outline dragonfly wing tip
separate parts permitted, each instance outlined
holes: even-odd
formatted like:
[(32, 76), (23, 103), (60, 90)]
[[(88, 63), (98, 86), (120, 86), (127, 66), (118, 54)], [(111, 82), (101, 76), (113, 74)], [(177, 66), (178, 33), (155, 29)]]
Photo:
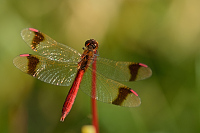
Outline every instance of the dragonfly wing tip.
[(28, 29), (34, 32), (38, 32), (38, 30), (33, 28), (30, 28)]

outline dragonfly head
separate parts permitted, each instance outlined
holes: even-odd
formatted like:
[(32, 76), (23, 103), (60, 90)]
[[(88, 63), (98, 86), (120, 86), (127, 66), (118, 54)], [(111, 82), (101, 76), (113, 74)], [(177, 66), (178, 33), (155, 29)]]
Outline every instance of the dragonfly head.
[(90, 50), (97, 50), (98, 48), (98, 42), (95, 40), (94, 39), (90, 39), (91, 40), (87, 40), (85, 43), (85, 47), (89, 49)]

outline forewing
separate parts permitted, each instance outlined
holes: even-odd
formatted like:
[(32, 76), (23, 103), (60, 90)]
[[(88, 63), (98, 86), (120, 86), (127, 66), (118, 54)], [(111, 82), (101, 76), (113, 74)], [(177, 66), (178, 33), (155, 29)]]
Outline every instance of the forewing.
[(123, 62), (111, 60), (104, 58), (97, 57), (97, 62), (96, 60), (97, 68), (97, 72), (102, 74), (103, 75), (108, 78), (110, 78), (117, 81), (133, 81), (142, 80), (147, 78), (151, 76), (152, 74), (152, 72), (150, 68), (146, 65), (141, 63), (127, 62)]
[(47, 58), (40, 56), (28, 54), (23, 54), (14, 58), (13, 62), (16, 67), (22, 71), (38, 79), (47, 83), (54, 84), (54, 85), (67, 86), (71, 85), (76, 75), (77, 67), (77, 63), (63, 62), (56, 61), (47, 59)]
[(31, 28), (28, 28), (21, 31), (21, 35), (24, 41), (31, 47), (33, 51), (38, 52), (38, 54), (51, 60), (59, 61), (64, 62), (78, 62), (80, 58), (81, 54), (75, 50), (70, 47), (67, 46), (63, 44), (57, 42), (51, 38), (47, 35), (35, 29)]
[(92, 76), (91, 72), (92, 72), (90, 68), (87, 69), (90, 69), (86, 71), (83, 77), (80, 87), (81, 90), (88, 95), (96, 99), (97, 100), (107, 103), (121, 106), (130, 107), (134, 107), (139, 106), (141, 102), (139, 97), (137, 93), (135, 91), (128, 87), (122, 84), (111, 79), (109, 79), (102, 75), (98, 73), (96, 73), (96, 89), (95, 94), (96, 95), (92, 94)]

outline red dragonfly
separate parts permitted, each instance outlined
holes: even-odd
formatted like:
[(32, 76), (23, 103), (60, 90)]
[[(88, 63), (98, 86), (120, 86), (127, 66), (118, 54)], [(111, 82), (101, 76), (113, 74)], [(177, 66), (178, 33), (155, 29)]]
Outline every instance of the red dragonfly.
[[(24, 41), (30, 46), (32, 50), (38, 53), (39, 55), (26, 54), (22, 54), (14, 58), (13, 62), (16, 67), (22, 71), (42, 81), (55, 85), (64, 86), (68, 86), (72, 84), (71, 88), (66, 98), (64, 105), (63, 105), (61, 121), (63, 121), (71, 109), (80, 86), (81, 90), (88, 95), (95, 99), (103, 102), (121, 106), (130, 107), (134, 107), (139, 106), (141, 102), (139, 96), (135, 91), (128, 87), (116, 81), (135, 81), (144, 79), (150, 77), (152, 73), (151, 69), (146, 65), (141, 63), (127, 62), (122, 62), (110, 60), (105, 58), (101, 58), (97, 56), (98, 42), (93, 39), (88, 40), (85, 42), (85, 46), (83, 54), (81, 54), (77, 51), (70, 47), (63, 44), (57, 42), (45, 34), (36, 29), (28, 28), (21, 31), (21, 35)], [(95, 72), (96, 76), (96, 88), (95, 95), (92, 95), (92, 63), (96, 62), (96, 68)]]

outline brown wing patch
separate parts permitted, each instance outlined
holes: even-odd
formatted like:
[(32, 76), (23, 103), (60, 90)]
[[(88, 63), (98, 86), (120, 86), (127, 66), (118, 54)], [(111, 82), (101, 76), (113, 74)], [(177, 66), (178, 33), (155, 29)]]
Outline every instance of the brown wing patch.
[(129, 81), (135, 81), (136, 77), (137, 77), (138, 71), (141, 66), (141, 65), (138, 64), (140, 63), (133, 63), (135, 64), (130, 64), (129, 67), (130, 72), (131, 76)]
[(130, 90), (130, 88), (126, 87), (120, 87), (119, 90), (117, 98), (113, 101), (112, 100), (112, 104), (119, 105), (121, 105), (124, 101), (125, 99), (126, 101), (127, 96), (132, 93)]
[(37, 45), (44, 40), (44, 36), (39, 32), (34, 31), (35, 35), (32, 41), (31, 49), (32, 48), (34, 50), (36, 50)]
[(39, 64), (39, 59), (38, 58), (33, 56), (32, 56), (30, 53), (28, 57), (27, 55), (28, 63), (28, 69), (27, 73), (35, 77), (36, 76), (35, 74), (36, 70), (35, 72), (38, 62)]

